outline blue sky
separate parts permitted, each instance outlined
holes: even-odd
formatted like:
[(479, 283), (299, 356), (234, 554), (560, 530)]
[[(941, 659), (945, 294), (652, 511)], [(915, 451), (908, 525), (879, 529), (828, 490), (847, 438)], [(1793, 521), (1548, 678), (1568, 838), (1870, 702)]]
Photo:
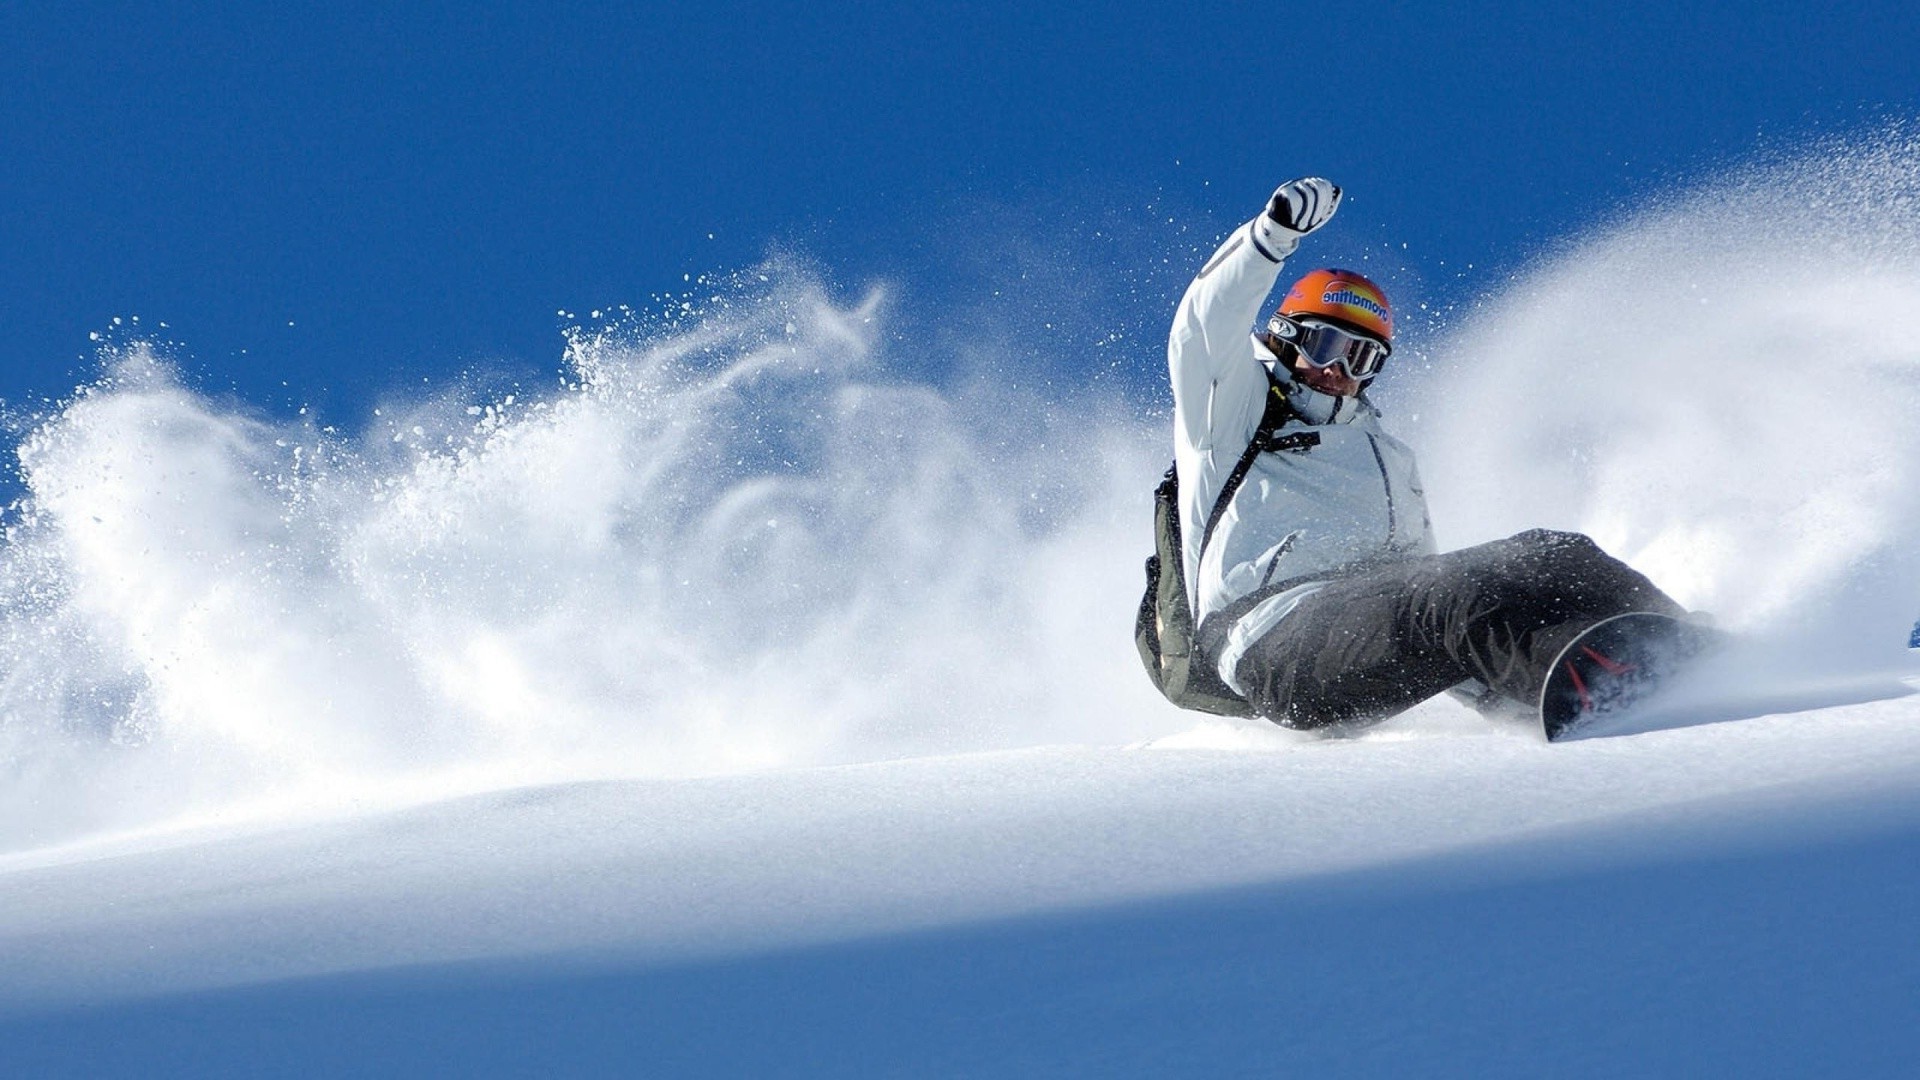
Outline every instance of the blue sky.
[[(1158, 377), (1155, 332), (1214, 231), (1251, 214), (1275, 182), (1305, 171), (1334, 176), (1352, 194), (1333, 251), (1404, 249), (1405, 276), (1439, 302), (1470, 301), (1547, 244), (1642, 198), (1814, 133), (1851, 130), (1920, 112), (1911, 44), (1920, 34), (1920, 10), (1909, 3), (1851, 5), (1830, 16), (1801, 5), (1479, 3), (1430, 6), (887, 4), (368, 5), (359, 3), (10, 5), (0, 25), (0, 397), (18, 403), (65, 393), (92, 373), (88, 335), (126, 314), (163, 322), (198, 384), (273, 411), (304, 403), (352, 425), (377, 393), (484, 367), (551, 374), (561, 350), (557, 312), (632, 303), (682, 287), (682, 275), (743, 267), (777, 244), (803, 252), (849, 293), (882, 278), (929, 317), (957, 294), (992, 296), (995, 242), (1023, 237), (1033, 259), (1100, 278), (1140, 264), (1127, 293), (1028, 295), (1035, 322), (1137, 321), (1139, 359), (1148, 381)], [(1129, 243), (1090, 248), (1083, 237), (1131, 221)]]

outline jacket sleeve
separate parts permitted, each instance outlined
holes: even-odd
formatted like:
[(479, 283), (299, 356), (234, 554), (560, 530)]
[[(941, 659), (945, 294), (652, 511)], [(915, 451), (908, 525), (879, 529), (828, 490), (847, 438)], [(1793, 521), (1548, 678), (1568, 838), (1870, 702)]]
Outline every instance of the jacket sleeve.
[(1175, 464), (1179, 480), (1184, 572), (1196, 620), (1202, 615), (1200, 561), (1205, 521), (1229, 473), (1256, 430), (1264, 410), (1269, 382), (1252, 344), (1251, 330), (1276, 280), (1282, 259), (1294, 249), (1294, 239), (1263, 214), (1234, 231), (1201, 269), (1178, 305), (1168, 343), (1169, 374), (1175, 402)]
[(1274, 286), (1283, 256), (1292, 252), (1293, 240), (1263, 214), (1239, 228), (1217, 250), (1190, 285), (1178, 307), (1169, 338), (1169, 370), (1175, 404), (1175, 434), (1178, 447), (1207, 458), (1216, 445), (1229, 446), (1235, 459), (1258, 426), (1269, 384), (1254, 351), (1250, 335), (1265, 300)]

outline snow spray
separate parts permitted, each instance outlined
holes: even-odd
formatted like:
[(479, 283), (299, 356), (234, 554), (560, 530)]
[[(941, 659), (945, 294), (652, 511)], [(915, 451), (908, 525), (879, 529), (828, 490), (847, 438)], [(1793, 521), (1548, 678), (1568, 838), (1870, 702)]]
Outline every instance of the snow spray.
[(1079, 401), (1063, 420), (1046, 403), (985, 381), (938, 391), (893, 376), (879, 348), (884, 298), (836, 304), (810, 272), (782, 263), (732, 277), (662, 316), (610, 316), (569, 333), (564, 384), (548, 394), (442, 395), (386, 404), (359, 435), (261, 419), (192, 392), (151, 344), (108, 348), (107, 369), (20, 445), (28, 497), (10, 514), (0, 580), (0, 847), (262, 797), (377, 799), (424, 775), (457, 789), (612, 776), (686, 776), (1054, 742), (1131, 739), (1166, 727), (1129, 638), (1157, 440), (1113, 403)]
[(1750, 167), (1693, 191), (1635, 198), (1610, 223), (1531, 266), (1432, 344), (1434, 378), (1416, 390), (1424, 420), (1415, 433), (1436, 525), (1446, 546), (1461, 546), (1538, 525), (1583, 530), (1690, 606), (1817, 664), (1898, 662), (1920, 609), (1920, 138), (1900, 127), (1864, 140), (1826, 143)]
[[(101, 376), (37, 423), (17, 447), (26, 496), (7, 512), (0, 558), (0, 852), (104, 830), (293, 807), (353, 806), (571, 779), (686, 776), (1063, 742), (1121, 743), (1186, 727), (1139, 672), (1129, 633), (1149, 543), (1150, 490), (1170, 453), (1158, 344), (1138, 349), (1156, 414), (1145, 422), (1112, 391), (1081, 388), (1053, 401), (986, 379), (930, 387), (889, 354), (885, 298), (840, 301), (807, 269), (777, 263), (713, 283), (659, 313), (612, 317), (571, 331), (560, 385), (541, 391), (456, 390), (391, 400), (355, 431), (264, 417), (193, 391), (159, 347), (135, 339), (109, 345)], [(1432, 366), (1388, 371), (1389, 422), (1418, 445), (1442, 542), (1455, 547), (1539, 525), (1581, 529), (1726, 625), (1867, 653), (1902, 640), (1920, 602), (1920, 210), (1920, 154), (1909, 139), (1893, 137), (1777, 162), (1633, 210), (1547, 258), (1436, 339), (1401, 343)]]

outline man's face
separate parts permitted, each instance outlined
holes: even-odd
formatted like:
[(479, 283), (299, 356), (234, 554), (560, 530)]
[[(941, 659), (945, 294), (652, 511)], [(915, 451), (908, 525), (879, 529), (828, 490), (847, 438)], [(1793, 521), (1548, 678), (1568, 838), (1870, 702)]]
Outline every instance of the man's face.
[(1315, 390), (1328, 395), (1346, 397), (1358, 394), (1361, 388), (1361, 381), (1349, 375), (1343, 366), (1337, 364), (1326, 367), (1316, 367), (1304, 361), (1297, 350), (1288, 350), (1291, 369), (1297, 380)]
[(1369, 377), (1378, 373), (1388, 353), (1387, 345), (1367, 334), (1318, 317), (1274, 315), (1262, 341), (1276, 357), (1284, 357), (1295, 380), (1321, 393), (1338, 397), (1357, 396)]
[(1297, 349), (1262, 332), (1259, 336), (1260, 343), (1276, 358), (1286, 356), (1289, 369), (1298, 381), (1322, 393), (1343, 397), (1356, 395), (1361, 389), (1361, 381), (1348, 375), (1344, 367), (1337, 365), (1320, 368), (1305, 362)]

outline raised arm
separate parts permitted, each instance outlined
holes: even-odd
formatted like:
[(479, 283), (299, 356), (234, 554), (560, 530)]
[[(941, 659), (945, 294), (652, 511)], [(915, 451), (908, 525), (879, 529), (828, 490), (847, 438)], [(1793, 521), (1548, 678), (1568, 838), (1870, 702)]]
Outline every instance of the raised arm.
[(1238, 448), (1255, 431), (1263, 408), (1268, 380), (1254, 354), (1250, 335), (1262, 306), (1273, 287), (1282, 261), (1293, 252), (1300, 238), (1325, 224), (1339, 206), (1340, 188), (1323, 178), (1304, 178), (1280, 185), (1263, 213), (1234, 232), (1215, 253), (1189, 287), (1176, 312), (1169, 340), (1169, 372), (1175, 399), (1176, 437), (1193, 449), (1206, 450), (1222, 439)]

